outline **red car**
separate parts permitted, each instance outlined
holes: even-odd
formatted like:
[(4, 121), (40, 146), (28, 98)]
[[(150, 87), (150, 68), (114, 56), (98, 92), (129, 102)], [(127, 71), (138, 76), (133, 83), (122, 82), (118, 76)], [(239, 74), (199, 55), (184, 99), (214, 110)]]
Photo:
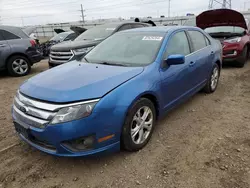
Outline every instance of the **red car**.
[(233, 62), (239, 67), (243, 67), (247, 61), (250, 48), (250, 36), (248, 28), (248, 22), (241, 13), (233, 10), (227, 9), (219, 9), (213, 10), (206, 11), (197, 16), (196, 21), (197, 26), (205, 30), (212, 37), (221, 41), (223, 48), (223, 63)]

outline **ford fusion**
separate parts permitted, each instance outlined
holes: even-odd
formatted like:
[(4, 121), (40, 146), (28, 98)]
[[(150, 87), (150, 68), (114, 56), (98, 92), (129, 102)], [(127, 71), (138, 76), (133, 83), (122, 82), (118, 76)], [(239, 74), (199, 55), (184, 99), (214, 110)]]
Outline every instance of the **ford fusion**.
[(21, 85), (15, 97), (12, 113), (15, 128), (20, 138), (41, 151), (58, 156), (84, 156), (119, 150), (121, 147), (129, 151), (137, 151), (143, 148), (149, 141), (154, 129), (156, 121), (167, 112), (202, 89), (209, 94), (216, 90), (220, 76), (222, 52), (221, 45), (200, 29), (192, 27), (172, 27), (151, 27), (129, 30), (117, 33), (106, 39), (90, 52), (80, 61), (75, 61), (46, 71), (31, 78)]

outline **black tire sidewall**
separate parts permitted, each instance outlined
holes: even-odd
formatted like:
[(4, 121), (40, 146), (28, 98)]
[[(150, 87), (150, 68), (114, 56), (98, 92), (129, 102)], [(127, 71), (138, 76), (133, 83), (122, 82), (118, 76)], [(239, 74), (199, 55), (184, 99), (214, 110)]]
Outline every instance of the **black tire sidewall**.
[[(137, 151), (141, 149), (147, 144), (151, 137), (155, 126), (156, 120), (156, 112), (154, 104), (148, 99), (144, 98), (141, 98), (133, 104), (131, 108), (129, 110), (125, 119), (124, 125), (122, 129), (121, 139), (121, 143), (123, 148), (129, 151)], [(131, 123), (134, 116), (137, 111), (144, 106), (146, 106), (150, 108), (153, 114), (153, 122), (151, 131), (148, 137), (143, 144), (136, 144), (132, 141), (131, 134)]]
[[(220, 77), (220, 70), (219, 66), (215, 63), (213, 66), (212, 70), (210, 74), (209, 79), (204, 89), (205, 92), (207, 93), (211, 93), (215, 92), (218, 86)], [(211, 78), (213, 74), (213, 72), (215, 68), (217, 68), (219, 72), (219, 75), (217, 84), (215, 88), (213, 89), (212, 90), (211, 83)]]
[(236, 66), (240, 68), (243, 68), (246, 63), (248, 59), (248, 55), (249, 57), (248, 52), (248, 48), (245, 46), (242, 52), (241, 59), (240, 57), (239, 63), (238, 61)]
[[(10, 58), (7, 63), (7, 69), (10, 75), (15, 77), (19, 77), (24, 76), (28, 74), (29, 74), (30, 70), (31, 70), (31, 66), (29, 61), (26, 57), (22, 56), (14, 56)], [(27, 69), (26, 73), (22, 74), (18, 74), (13, 70), (12, 66), (13, 62), (17, 59), (22, 59), (26, 61), (28, 65), (28, 71)]]

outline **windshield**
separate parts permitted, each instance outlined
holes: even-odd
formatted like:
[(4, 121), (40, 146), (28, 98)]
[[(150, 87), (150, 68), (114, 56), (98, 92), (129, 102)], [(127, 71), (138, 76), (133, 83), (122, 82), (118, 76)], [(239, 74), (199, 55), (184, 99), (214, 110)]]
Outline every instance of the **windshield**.
[(76, 41), (83, 40), (95, 40), (102, 39), (106, 38), (111, 35), (116, 28), (117, 26), (117, 24), (104, 24), (106, 25), (102, 25), (94, 27), (86, 31), (79, 36), (75, 39)]
[(207, 28), (204, 30), (208, 33), (222, 33), (220, 32), (227, 33), (238, 33), (240, 34), (244, 32), (245, 30), (244, 28), (231, 26), (220, 26), (216, 27), (213, 27)]
[(143, 32), (130, 32), (126, 33), (118, 33), (110, 37), (101, 43), (91, 51), (87, 54), (83, 60), (86, 61), (86, 60), (90, 63), (112, 64), (116, 65), (127, 66), (145, 66), (152, 63), (155, 59), (164, 37), (164, 33), (159, 33), (153, 32), (149, 33)]
[(51, 37), (50, 41), (62, 41), (71, 33), (67, 32), (62, 32), (62, 33), (55, 35), (52, 39)]

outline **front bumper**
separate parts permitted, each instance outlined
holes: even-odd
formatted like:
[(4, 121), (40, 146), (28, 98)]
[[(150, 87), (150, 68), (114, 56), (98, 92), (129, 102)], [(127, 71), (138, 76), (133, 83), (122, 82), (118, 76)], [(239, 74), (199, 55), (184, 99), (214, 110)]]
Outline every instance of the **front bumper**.
[(243, 50), (240, 44), (241, 43), (228, 43), (224, 42), (223, 47), (223, 63), (231, 62), (235, 62), (243, 60), (242, 59), (242, 52)]
[[(20, 138), (32, 146), (39, 150), (55, 156), (75, 157), (80, 156), (87, 156), (92, 155), (109, 152), (114, 152), (120, 150), (120, 133), (113, 130), (112, 127), (105, 127), (105, 120), (96, 118), (95, 114), (83, 119), (65, 123), (54, 125), (47, 125), (44, 129), (36, 128), (24, 121), (19, 119), (15, 114), (12, 108), (12, 115), (14, 123), (18, 125), (28, 131), (24, 134), (23, 132), (18, 131)], [(70, 149), (63, 144), (68, 141), (89, 136), (94, 135), (95, 140), (92, 148), (87, 150), (81, 151), (74, 151)], [(99, 139), (111, 134), (114, 135), (112, 138), (102, 142), (98, 142)]]

